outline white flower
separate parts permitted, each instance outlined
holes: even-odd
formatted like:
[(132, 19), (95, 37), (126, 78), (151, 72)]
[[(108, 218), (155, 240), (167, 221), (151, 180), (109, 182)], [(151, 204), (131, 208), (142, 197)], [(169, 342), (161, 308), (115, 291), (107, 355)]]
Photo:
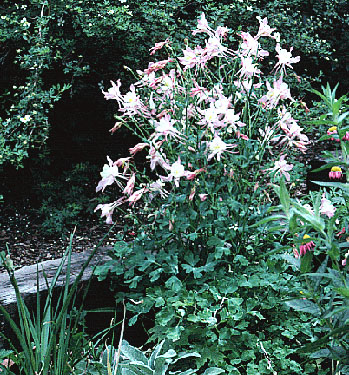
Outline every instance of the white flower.
[(29, 115), (25, 115), (25, 116), (20, 118), (20, 121), (24, 123), (26, 123), (30, 121), (31, 120), (31, 116)]

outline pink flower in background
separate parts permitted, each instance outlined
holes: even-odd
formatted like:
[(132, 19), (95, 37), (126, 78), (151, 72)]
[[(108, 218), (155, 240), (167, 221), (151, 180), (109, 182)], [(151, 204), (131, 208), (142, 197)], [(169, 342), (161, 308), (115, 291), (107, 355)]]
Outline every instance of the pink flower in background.
[(135, 192), (127, 199), (130, 205), (134, 205), (142, 196), (147, 190), (146, 188), (141, 188), (143, 189), (138, 190)]
[(148, 143), (139, 143), (134, 146), (134, 147), (129, 149), (130, 154), (133, 155), (142, 150), (146, 147), (150, 146), (149, 145)]
[(266, 83), (268, 91), (266, 95), (262, 96), (259, 100), (259, 101), (262, 105), (262, 107), (271, 109), (276, 107), (280, 100), (288, 99), (293, 100), (290, 93), (287, 83), (286, 83), (282, 81), (282, 77), (281, 76), (278, 80), (273, 82), (273, 86), (272, 88), (269, 82)]
[(275, 163), (274, 167), (270, 169), (272, 173), (274, 170), (276, 173), (277, 174), (284, 175), (287, 181), (290, 181), (290, 175), (291, 174), (287, 173), (293, 169), (293, 164), (288, 164), (285, 159), (286, 157), (286, 155), (281, 155), (279, 161), (275, 161)]
[(280, 60), (275, 64), (275, 69), (276, 71), (280, 70), (283, 71), (286, 75), (286, 66), (287, 66), (292, 69), (293, 69), (292, 65), (290, 64), (296, 63), (300, 61), (300, 56), (292, 57), (292, 53), (293, 48), (291, 47), (290, 51), (285, 50), (287, 49), (282, 49), (279, 43), (277, 43), (275, 49), (278, 54), (277, 57)]
[(198, 20), (197, 27), (192, 33), (194, 35), (198, 34), (199, 33), (206, 33), (210, 35), (213, 35), (213, 31), (208, 25), (208, 23), (204, 13), (203, 12)]
[(124, 190), (123, 189), (123, 193), (128, 195), (132, 195), (134, 189), (135, 181), (135, 173), (133, 173), (131, 177), (127, 183), (127, 184)]
[(320, 213), (325, 215), (329, 218), (333, 217), (336, 210), (336, 209), (332, 204), (330, 200), (326, 199), (325, 194), (326, 193), (323, 193), (321, 201), (320, 209)]
[(205, 201), (207, 199), (208, 195), (209, 194), (198, 194), (201, 201)]
[(349, 133), (348, 130), (342, 138), (343, 141), (349, 141)]
[(272, 34), (275, 29), (276, 28), (271, 28), (268, 24), (268, 20), (266, 16), (264, 19), (260, 19), (262, 18), (258, 16), (256, 17), (259, 21), (259, 30), (256, 37), (258, 38), (262, 36), (268, 37), (272, 37)]
[(150, 55), (156, 54), (155, 53), (156, 51), (161, 49), (166, 45), (170, 44), (170, 40), (167, 38), (165, 41), (161, 42), (155, 43), (155, 46), (150, 49)]
[(329, 178), (332, 179), (341, 179), (342, 175), (342, 169), (340, 167), (336, 166), (335, 166), (333, 167), (332, 167), (330, 172), (329, 173)]

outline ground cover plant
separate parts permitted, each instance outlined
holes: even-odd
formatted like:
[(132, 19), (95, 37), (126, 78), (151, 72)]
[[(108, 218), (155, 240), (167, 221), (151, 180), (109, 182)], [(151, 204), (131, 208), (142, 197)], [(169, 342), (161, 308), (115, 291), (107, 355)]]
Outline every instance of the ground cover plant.
[[(138, 135), (140, 142), (130, 149), (129, 155), (104, 165), (97, 191), (103, 191), (111, 184), (119, 185), (120, 196), (116, 201), (96, 206), (108, 223), (113, 223), (113, 212), (126, 205), (127, 217), (133, 221), (134, 240), (128, 243), (121, 234), (114, 247), (114, 260), (99, 267), (96, 272), (101, 280), (108, 274), (115, 275), (115, 285), (122, 283), (130, 288), (128, 293), (116, 293), (118, 302), (125, 299), (128, 312), (134, 312), (129, 325), (149, 312), (155, 313), (155, 327), (151, 329), (149, 341), (156, 342), (166, 338), (172, 340), (174, 348), (198, 351), (197, 367), (216, 366), (232, 374), (287, 374), (292, 373), (325, 374), (331, 371), (329, 362), (319, 356), (310, 360), (297, 350), (299, 345), (314, 341), (324, 328), (317, 325), (317, 317), (308, 316), (306, 309), (293, 309), (294, 304), (283, 302), (302, 292), (303, 285), (284, 258), (285, 250), (289, 249), (285, 223), (289, 216), (282, 214), (269, 218), (273, 208), (272, 183), (285, 180), (289, 186), (295, 185), (296, 153), (306, 152), (309, 140), (297, 121), (305, 118), (308, 108), (291, 95), (289, 72), (300, 59), (292, 54), (292, 48), (285, 49), (276, 30), (269, 26), (267, 18), (259, 19), (259, 30), (253, 35), (241, 30), (237, 33), (223, 26), (212, 29), (203, 13), (196, 28), (179, 49), (169, 39), (156, 43), (150, 54), (162, 54), (162, 59), (148, 64), (148, 68), (134, 72), (138, 80), (122, 93), (121, 81), (112, 82), (112, 87), (104, 93), (106, 99), (116, 101), (119, 108), (113, 132), (124, 126)], [(276, 218), (279, 222), (266, 229), (259, 220), (264, 217), (267, 224)], [(285, 182), (276, 191), (284, 202)], [(303, 240), (308, 250), (313, 246), (306, 236)]]

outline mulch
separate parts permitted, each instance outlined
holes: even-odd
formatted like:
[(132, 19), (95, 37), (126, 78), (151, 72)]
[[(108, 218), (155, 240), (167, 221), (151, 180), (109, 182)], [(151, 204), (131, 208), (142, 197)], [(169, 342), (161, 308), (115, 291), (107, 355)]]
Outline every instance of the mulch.
[[(26, 265), (31, 265), (46, 260), (56, 259), (61, 257), (69, 244), (70, 238), (70, 234), (68, 230), (62, 234), (48, 235), (42, 230), (41, 223), (41, 219), (30, 206), (28, 201), (26, 205), (16, 206), (6, 204), (0, 205), (0, 251), (9, 251), (12, 260), (16, 268)], [(81, 252), (93, 248), (103, 237), (109, 231), (110, 226), (106, 224), (96, 214), (90, 216), (86, 215), (76, 227), (73, 239), (73, 252)], [(115, 236), (117, 228), (120, 230), (120, 226), (116, 226), (113, 233), (108, 236), (103, 243), (103, 246), (112, 245), (115, 241)], [(74, 232), (74, 227), (69, 229)], [(0, 271), (4, 270), (0, 266)]]

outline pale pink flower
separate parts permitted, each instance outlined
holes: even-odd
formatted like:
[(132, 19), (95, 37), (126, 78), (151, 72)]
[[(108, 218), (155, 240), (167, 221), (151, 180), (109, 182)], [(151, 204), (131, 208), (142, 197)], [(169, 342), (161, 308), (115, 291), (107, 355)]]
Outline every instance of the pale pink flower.
[(175, 186), (179, 188), (179, 182), (180, 178), (185, 177), (186, 177), (188, 173), (185, 169), (181, 162), (181, 160), (179, 156), (177, 161), (171, 165), (170, 169), (170, 173), (167, 177), (161, 176), (160, 177), (162, 181), (165, 181), (170, 182), (174, 180)]
[(203, 49), (199, 46), (196, 47), (195, 50), (191, 49), (188, 45), (185, 50), (182, 50), (184, 56), (183, 57), (179, 57), (178, 59), (183, 66), (184, 64), (184, 70), (187, 70), (188, 68), (192, 68), (199, 64), (203, 65), (205, 62), (204, 58), (203, 60), (204, 53)]
[(195, 185), (194, 185), (191, 190), (190, 194), (188, 198), (191, 202), (192, 201), (194, 197), (196, 192), (196, 188)]
[(275, 161), (274, 167), (270, 169), (272, 173), (273, 172), (276, 172), (276, 174), (284, 175), (287, 181), (290, 181), (290, 175), (291, 174), (287, 173), (293, 169), (293, 164), (288, 164), (285, 159), (286, 157), (286, 155), (281, 155), (279, 161)]
[(156, 180), (158, 181), (152, 182), (149, 186), (148, 184), (149, 196), (150, 200), (152, 200), (155, 194), (160, 194), (161, 198), (164, 198), (168, 196), (168, 192), (164, 189), (165, 185), (161, 180), (161, 179)]
[(326, 199), (325, 194), (326, 193), (323, 193), (321, 201), (320, 209), (320, 213), (325, 215), (329, 218), (333, 217), (336, 210), (336, 209), (333, 205), (330, 200)]
[(157, 165), (158, 165), (164, 169), (170, 170), (170, 166), (168, 163), (163, 157), (160, 153), (155, 147), (151, 146), (149, 152), (149, 156), (148, 154), (147, 158), (150, 159), (150, 166), (151, 170), (154, 170), (156, 166)]
[(106, 217), (106, 223), (109, 224), (113, 224), (112, 215), (114, 211), (115, 208), (121, 205), (126, 201), (125, 197), (121, 197), (116, 201), (112, 203), (105, 204), (101, 204), (97, 205), (94, 211), (95, 212), (100, 209), (101, 211), (101, 217)]
[(199, 86), (197, 82), (194, 80), (193, 79), (194, 86), (195, 87), (190, 90), (190, 96), (193, 97), (197, 96), (198, 98), (198, 103), (202, 102), (203, 100), (207, 100), (208, 98), (208, 90), (204, 87)]
[[(303, 152), (307, 151), (306, 150), (306, 146), (309, 142), (308, 137), (300, 132), (304, 130), (298, 125), (296, 120), (292, 118), (291, 114), (287, 111), (284, 106), (280, 112), (279, 110), (279, 115), (280, 119), (277, 123), (284, 132), (287, 135), (280, 140), (280, 144), (287, 142), (291, 146), (293, 145), (298, 148)], [(272, 140), (276, 141), (282, 137), (278, 136)], [(300, 139), (296, 141), (295, 138)]]
[(212, 141), (208, 142), (208, 149), (210, 152), (208, 155), (208, 160), (210, 160), (214, 157), (216, 156), (218, 161), (220, 161), (221, 156), (223, 152), (227, 151), (228, 149), (233, 148), (237, 146), (236, 144), (228, 144), (223, 141), (222, 140), (218, 135), (215, 135)]
[(198, 20), (197, 27), (195, 30), (193, 30), (192, 34), (195, 35), (199, 33), (206, 33), (210, 35), (213, 35), (213, 31), (208, 25), (208, 23), (204, 13), (203, 12)]
[(121, 183), (117, 180), (120, 179), (126, 179), (125, 175), (120, 174), (119, 171), (118, 167), (113, 163), (111, 159), (107, 155), (108, 164), (105, 164), (101, 173), (100, 174), (102, 178), (99, 182), (96, 188), (96, 192), (100, 191), (100, 190), (104, 191), (105, 187), (112, 184), (116, 182), (119, 187), (121, 187)]
[(173, 61), (173, 59), (169, 58), (168, 59), (160, 61), (155, 62), (151, 62), (148, 64), (148, 68), (144, 70), (144, 73), (149, 76), (151, 74), (149, 73), (155, 72), (162, 69), (169, 63)]
[(127, 183), (127, 184), (124, 190), (123, 189), (123, 194), (132, 195), (134, 189), (135, 181), (135, 173), (133, 173), (131, 177)]
[(127, 199), (130, 205), (132, 205), (140, 199), (147, 190), (146, 188), (141, 188), (143, 189), (138, 190), (135, 192)]
[(165, 41), (161, 42), (155, 43), (155, 46), (150, 49), (150, 55), (156, 54), (155, 53), (156, 51), (161, 49), (166, 45), (170, 44), (170, 40), (167, 38)]
[(213, 58), (214, 57), (221, 57), (225, 56), (227, 51), (227, 47), (223, 46), (219, 38), (215, 36), (211, 36), (206, 42), (206, 47), (204, 51), (205, 53), (205, 59), (201, 59), (202, 66), (207, 61)]
[(174, 124), (177, 122), (175, 120), (171, 119), (170, 115), (167, 114), (161, 118), (159, 122), (155, 122), (155, 131), (154, 135), (156, 140), (161, 135), (165, 136), (166, 141), (168, 136), (169, 136), (180, 139), (182, 138), (181, 132), (174, 128)]
[(112, 87), (108, 89), (108, 92), (106, 92), (102, 91), (106, 100), (111, 100), (109, 99), (117, 100), (119, 106), (122, 106), (123, 102), (123, 97), (120, 91), (121, 83), (120, 79), (118, 79), (116, 83), (112, 81), (110, 81), (112, 85)]
[(129, 148), (129, 151), (131, 155), (133, 155), (142, 150), (146, 147), (149, 147), (149, 144), (147, 143), (140, 143), (136, 144), (133, 148)]
[(121, 167), (124, 168), (124, 174), (125, 172), (128, 168), (129, 166), (129, 162), (132, 157), (126, 157), (124, 158), (120, 158), (116, 161), (114, 163), (117, 167)]
[(181, 164), (181, 160), (182, 159), (178, 158), (177, 162), (173, 163), (170, 169), (170, 176), (171, 176), (174, 178), (175, 184), (178, 188), (180, 178), (186, 176), (187, 171), (186, 173), (184, 166)]
[(207, 199), (208, 195), (209, 194), (205, 194), (201, 193), (203, 194), (198, 194), (200, 198), (201, 201), (205, 201)]
[(228, 31), (229, 33), (229, 28), (224, 26), (218, 26), (215, 32), (215, 36), (217, 37), (226, 38)]
[(242, 77), (251, 77), (257, 75), (262, 72), (255, 66), (253, 59), (251, 56), (241, 56), (241, 64), (242, 66), (240, 70), (239, 70), (241, 78)]
[(285, 73), (286, 73), (286, 66), (287, 66), (292, 69), (293, 68), (291, 64), (296, 63), (300, 61), (300, 56), (292, 57), (292, 53), (293, 48), (291, 47), (290, 51), (285, 50), (287, 49), (282, 49), (279, 43), (277, 43), (275, 49), (278, 54), (277, 56), (279, 60), (275, 66), (276, 71), (281, 70)]
[(281, 76), (278, 80), (273, 82), (273, 87), (271, 87), (269, 82), (266, 83), (268, 91), (267, 94), (260, 98), (259, 101), (265, 109), (266, 108), (270, 108), (268, 109), (274, 108), (276, 107), (280, 100), (288, 99), (293, 100), (290, 93), (287, 83), (286, 83), (282, 81), (282, 77)]
[(199, 169), (198, 169), (192, 172), (188, 171), (186, 175), (187, 180), (194, 180), (199, 173), (206, 171), (206, 169), (205, 168), (201, 168)]
[(257, 34), (257, 38), (258, 38), (262, 36), (268, 37), (272, 37), (272, 34), (275, 29), (276, 28), (271, 28), (268, 24), (268, 20), (266, 16), (263, 20), (260, 16), (255, 17), (259, 20), (259, 30)]
[(265, 50), (261, 49), (259, 42), (257, 37), (253, 37), (247, 32), (241, 32), (240, 34), (241, 38), (242, 36), (243, 42), (240, 46), (241, 49), (240, 54), (242, 56), (253, 56), (262, 58), (268, 56), (269, 52)]

